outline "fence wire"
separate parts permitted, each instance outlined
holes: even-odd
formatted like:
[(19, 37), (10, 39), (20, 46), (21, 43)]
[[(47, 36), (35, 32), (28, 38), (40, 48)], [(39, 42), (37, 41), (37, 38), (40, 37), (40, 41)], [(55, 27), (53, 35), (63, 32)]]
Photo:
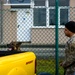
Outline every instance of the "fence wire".
[[(38, 7), (34, 7), (36, 8), (31, 9), (33, 8), (19, 9), (12, 9), (8, 10), (7, 8), (7, 10), (1, 9), (0, 12), (0, 50), (3, 51), (3, 50), (6, 51), (8, 50), (7, 44), (11, 43), (12, 41), (15, 42), (20, 42), (22, 43), (20, 47), (20, 50), (23, 51), (32, 51), (36, 54), (37, 58), (37, 74), (41, 72), (48, 72), (53, 75), (55, 75), (55, 64), (56, 66), (55, 61), (55, 7), (46, 8), (42, 7), (44, 8)], [(68, 40), (64, 34), (64, 27), (65, 23), (66, 23), (70, 20), (75, 20), (75, 16), (74, 18), (75, 12), (75, 8), (69, 7), (59, 7), (59, 17), (58, 15), (59, 19), (59, 63), (62, 61), (63, 61), (65, 54), (64, 52), (65, 50), (64, 46), (67, 40)], [(59, 75), (63, 75), (64, 71), (62, 67), (61, 68), (59, 64), (59, 67)]]

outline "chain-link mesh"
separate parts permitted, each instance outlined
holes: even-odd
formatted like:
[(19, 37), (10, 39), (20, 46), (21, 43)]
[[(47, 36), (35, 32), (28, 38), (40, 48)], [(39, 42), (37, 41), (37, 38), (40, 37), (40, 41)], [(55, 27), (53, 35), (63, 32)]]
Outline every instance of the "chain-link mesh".
[[(36, 54), (37, 58), (37, 74), (41, 72), (48, 72), (53, 75), (55, 75), (56, 66), (55, 51), (55, 7), (51, 7), (47, 8), (43, 6), (37, 6), (38, 5), (36, 1), (36, 0), (35, 1), (36, 5), (34, 8), (18, 9), (0, 9), (0, 50), (5, 50), (7, 51), (8, 49), (7, 44), (8, 44), (13, 41), (14, 42), (22, 42), (21, 46), (20, 46), (21, 51), (32, 51)], [(59, 19), (59, 64), (62, 61), (63, 61), (65, 54), (65, 50), (64, 46), (66, 42), (68, 39), (65, 37), (64, 32), (64, 24), (68, 22), (68, 20), (75, 20), (75, 16), (74, 18), (75, 13), (73, 12), (75, 12), (75, 8), (64, 6), (66, 7), (61, 6), (60, 8), (59, 6), (59, 17), (58, 15)], [(59, 75), (63, 75), (64, 71), (64, 69), (59, 65)], [(44, 5), (45, 5), (44, 1), (43, 4)], [(42, 3), (38, 4), (41, 5), (41, 4)]]

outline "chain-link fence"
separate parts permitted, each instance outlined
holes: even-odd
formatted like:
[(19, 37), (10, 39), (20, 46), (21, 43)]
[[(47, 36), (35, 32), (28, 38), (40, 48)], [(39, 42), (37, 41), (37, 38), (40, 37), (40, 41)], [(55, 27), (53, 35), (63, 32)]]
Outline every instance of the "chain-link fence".
[[(1, 31), (2, 29), (1, 33), (2, 31), (1, 36), (2, 34), (1, 38), (2, 36), (1, 41), (1, 45), (5, 45), (3, 46), (1, 46), (0, 50), (7, 50), (7, 48), (6, 44), (8, 44), (13, 41), (19, 42), (23, 42), (21, 46), (21, 50), (24, 51), (32, 51), (36, 54), (37, 58), (37, 73), (44, 72), (48, 72), (52, 74), (53, 75), (55, 75), (55, 28), (49, 27), (51, 28), (45, 27), (46, 23), (46, 21), (45, 23), (46, 18), (47, 17), (43, 16), (47, 14), (43, 12), (47, 10), (44, 7), (43, 9), (39, 8), (39, 9), (36, 8), (34, 9), (33, 10), (35, 10), (34, 12), (31, 10), (33, 9), (20, 9), (16, 10), (18, 9), (14, 10), (2, 10), (2, 18), (1, 22), (2, 20), (1, 24), (2, 23), (1, 27), (2, 25), (1, 29), (2, 27)], [(60, 52), (59, 54), (62, 59), (64, 56), (64, 47), (61, 45), (65, 42), (64, 40), (66, 39), (63, 39), (63, 36), (61, 36), (63, 32), (63, 28), (60, 28), (60, 34), (59, 38), (62, 38), (58, 41), (62, 42), (59, 44), (61, 44), (59, 50), (60, 48)], [(64, 70), (60, 68), (60, 74), (62, 75), (63, 71)], [(34, 18), (33, 16), (34, 14)], [(41, 24), (41, 28), (40, 26)], [(42, 10), (44, 11), (41, 11)], [(52, 14), (53, 16), (53, 13)]]
[[(50, 7), (40, 6), (36, 6), (33, 8), (27, 8), (29, 7), (25, 8), (21, 9), (22, 8), (16, 9), (18, 8), (12, 9), (14, 8), (8, 9), (0, 9), (0, 50), (5, 50), (5, 52), (8, 48), (7, 49), (7, 44), (8, 44), (13, 41), (14, 42), (22, 42), (21, 46), (20, 46), (22, 51), (32, 51), (36, 54), (37, 58), (37, 74), (41, 72), (48, 72), (52, 74), (53, 75), (55, 75), (56, 66), (55, 51), (56, 53), (55, 48), (55, 24), (56, 26), (55, 20), (56, 16), (55, 18), (55, 8), (54, 6)], [(65, 52), (64, 46), (67, 40), (68, 40), (64, 34), (64, 27), (65, 23), (66, 23), (70, 20), (75, 20), (75, 16), (74, 18), (75, 12), (75, 8), (70, 7), (66, 6), (61, 6), (58, 8), (59, 12), (58, 10), (59, 16), (58, 14), (59, 20), (58, 19), (59, 24), (58, 22), (59, 28), (59, 49), (58, 47), (59, 51), (59, 63), (62, 61), (63, 61), (65, 55), (64, 50)], [(64, 71), (62, 67), (61, 68), (59, 64), (59, 67), (59, 75), (63, 75)]]

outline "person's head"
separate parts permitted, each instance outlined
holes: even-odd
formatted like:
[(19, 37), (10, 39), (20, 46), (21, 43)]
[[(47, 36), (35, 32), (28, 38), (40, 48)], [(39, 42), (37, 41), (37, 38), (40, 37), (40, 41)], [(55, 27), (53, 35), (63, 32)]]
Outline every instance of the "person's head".
[(75, 34), (75, 22), (73, 21), (69, 21), (69, 22), (65, 24), (65, 28), (64, 32), (67, 37), (70, 37)]

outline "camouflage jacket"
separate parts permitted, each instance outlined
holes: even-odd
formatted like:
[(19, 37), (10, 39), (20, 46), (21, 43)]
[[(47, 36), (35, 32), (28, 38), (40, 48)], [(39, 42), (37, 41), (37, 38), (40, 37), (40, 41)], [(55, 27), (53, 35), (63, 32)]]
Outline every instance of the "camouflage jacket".
[[(64, 68), (68, 66), (74, 62), (75, 62), (75, 34), (67, 41), (65, 48), (65, 59), (63, 63), (63, 66)], [(71, 73), (75, 72), (75, 63), (74, 64), (67, 68), (66, 71), (66, 75), (71, 75), (69, 74), (74, 75)]]

